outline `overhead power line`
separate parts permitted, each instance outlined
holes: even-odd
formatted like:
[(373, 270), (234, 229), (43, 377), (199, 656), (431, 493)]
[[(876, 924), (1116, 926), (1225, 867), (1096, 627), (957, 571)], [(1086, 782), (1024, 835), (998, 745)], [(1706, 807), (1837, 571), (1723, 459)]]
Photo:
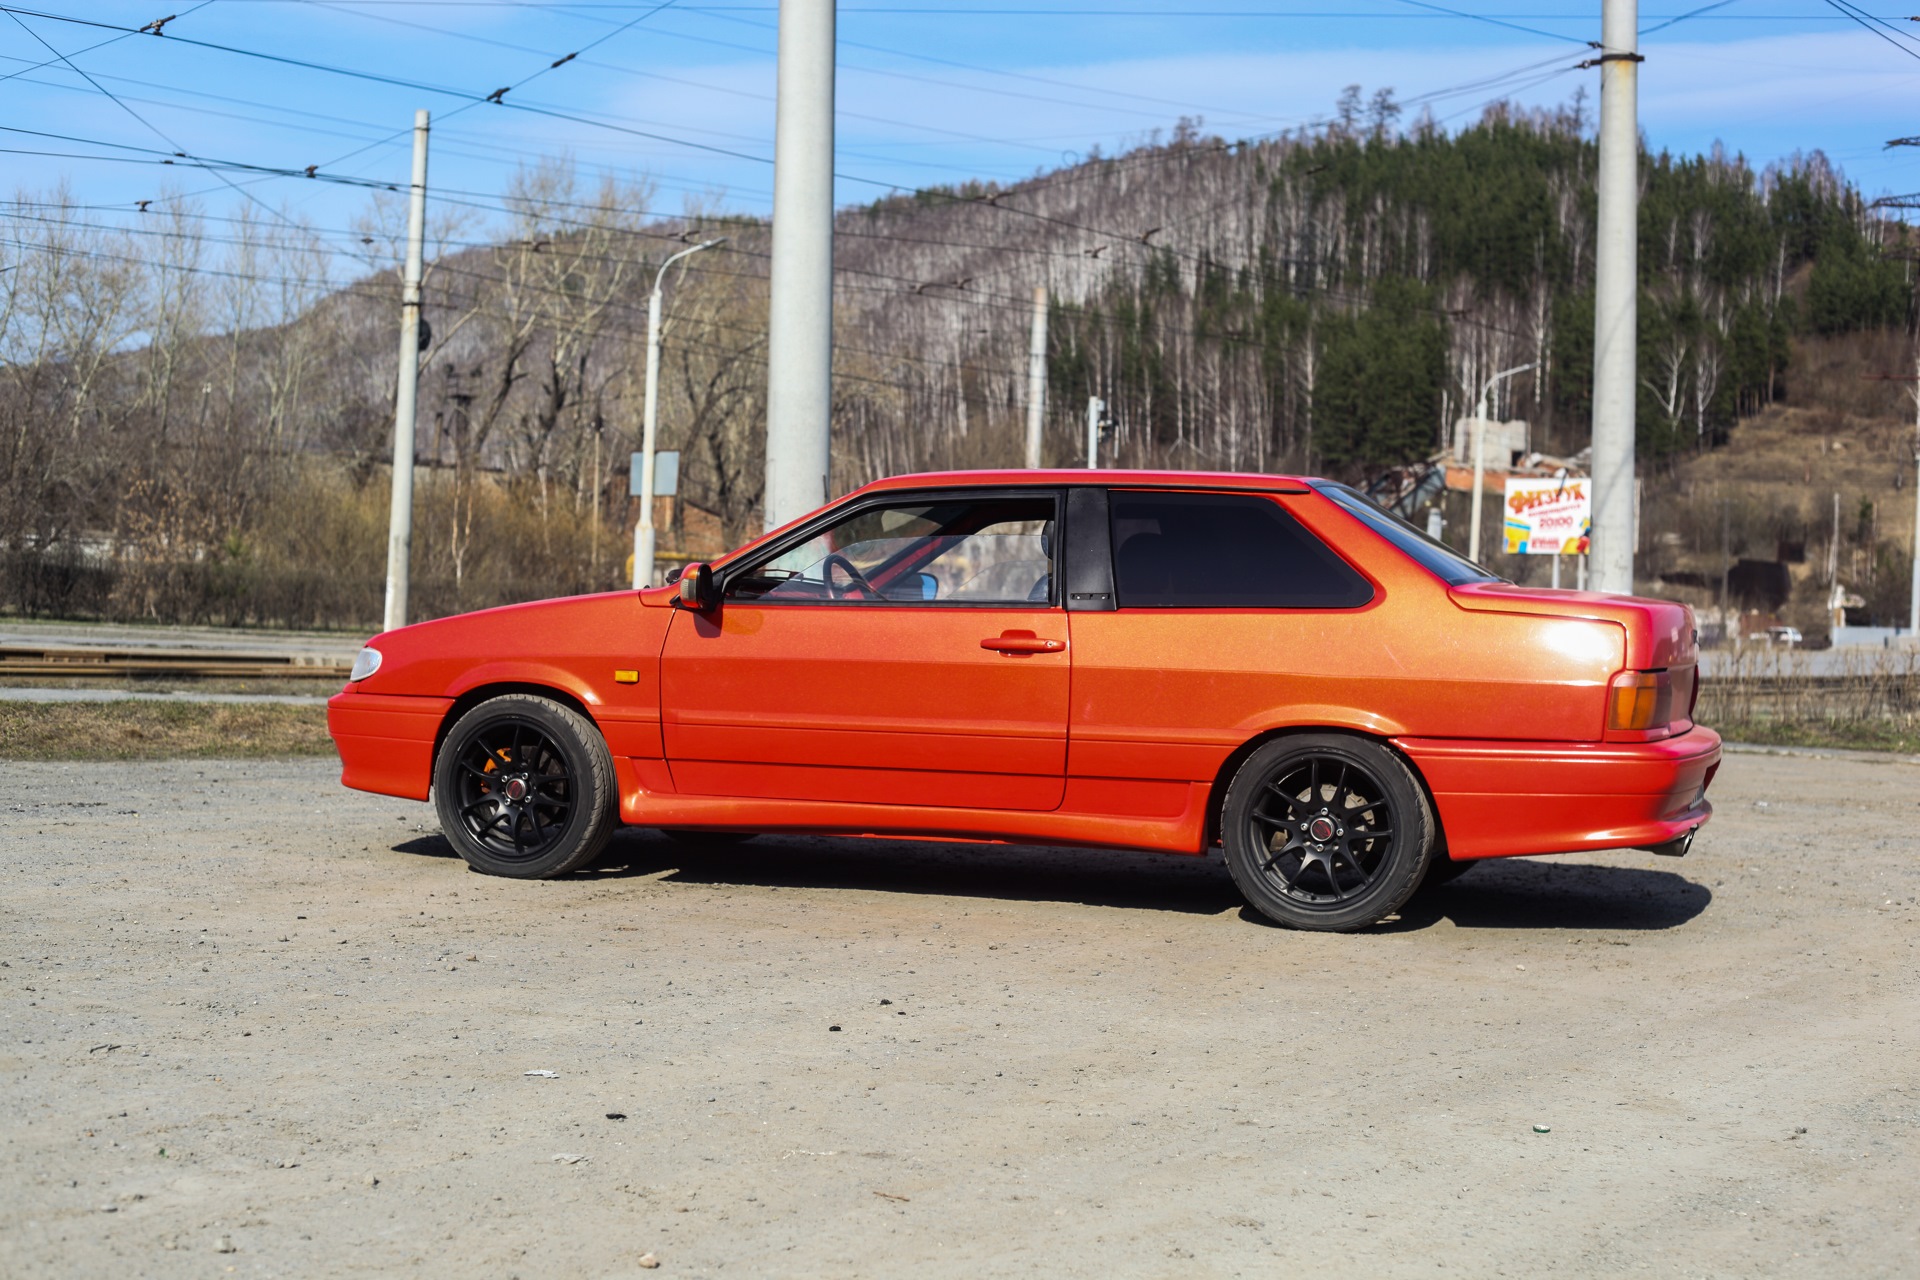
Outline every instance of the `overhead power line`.
[[(1176, 18), (1184, 20), (1419, 20), (1492, 20), (1590, 23), (1590, 15), (1559, 12), (1517, 12), (1489, 15), (1438, 8), (1428, 12), (1313, 8), (1291, 9), (1259, 8), (1229, 9), (1147, 7), (1143, 8), (1033, 6), (985, 8), (929, 5), (841, 5), (841, 17), (865, 15), (905, 17), (936, 16), (1024, 18)], [(635, 0), (623, 3), (570, 0), (336, 0), (359, 9), (380, 7), (527, 10), (579, 14), (591, 11), (626, 11), (644, 6)], [(677, 4), (676, 11), (699, 15), (777, 12), (776, 4)], [(1758, 23), (1819, 21), (1816, 16), (1790, 13), (1716, 15), (1720, 21)], [(1705, 9), (1675, 14), (1644, 14), (1642, 19), (1666, 25), (1707, 15)], [(228, 4), (312, 5), (320, 0), (227, 0)], [(1733, 0), (1724, 0), (1706, 10), (1719, 9)]]
[(1495, 26), (1550, 39), (1563, 40), (1585, 45), (1592, 43), (1582, 38), (1523, 25), (1503, 18), (1471, 13), (1420, 0), (1398, 0), (1402, 4), (1456, 18), (1480, 22)]
[[(1867, 13), (1845, 0), (1825, 0), (1829, 6), (1910, 57), (1920, 58), (1920, 52), (1909, 42), (1914, 39), (1908, 32), (1887, 23), (1882, 19)], [(1905, 37), (1907, 42), (1897, 37)]]
[[(771, 158), (610, 122), (524, 102), (507, 101), (503, 97), (398, 77), (180, 36), (169, 36), (169, 41), (243, 57), (453, 98), (474, 105), (493, 102), (512, 110), (553, 118), (770, 166)], [(0, 11), (17, 16), (22, 15), (104, 29), (135, 33), (117, 24), (0, 4)], [(840, 175), (843, 179), (899, 191), (899, 184), (882, 182), (857, 175)]]
[[(300, 0), (306, 4), (350, 14), (367, 21), (374, 21), (495, 48), (527, 53), (536, 52), (526, 46), (503, 40), (376, 13), (361, 12), (358, 7), (315, 0)], [(563, 60), (570, 61), (577, 57), (581, 66), (591, 66), (618, 73), (756, 101), (773, 103), (772, 95), (665, 74), (617, 63), (569, 54)], [(836, 117), (884, 124), (969, 141), (1057, 154), (1055, 149), (1018, 139), (1002, 139), (921, 124), (892, 117), (881, 117), (853, 111), (837, 110)], [(840, 154), (859, 155), (843, 148)]]
[[(658, 0), (642, 13), (590, 42), (581, 49), (555, 58), (547, 67), (539, 69), (517, 81), (446, 113), (449, 117), (463, 112), (482, 102), (500, 103), (505, 95), (576, 59), (581, 53), (603, 44), (671, 5), (676, 0)], [(378, 146), (384, 145), (407, 134), (405, 130), (328, 162), (330, 167)], [(337, 6), (321, 4), (325, 8), (337, 8)]]
[[(203, 167), (169, 135), (119, 98), (92, 76), (73, 62), (71, 57), (57, 49), (36, 31), (16, 12), (8, 10), (11, 20), (57, 58), (63, 64), (145, 128), (173, 148), (175, 157), (185, 159), (197, 167)], [(242, 188), (213, 168), (206, 167), (206, 171), (217, 178), (239, 195), (257, 205), (271, 216), (284, 219), (284, 215)], [(158, 35), (161, 27), (175, 19), (151, 21), (143, 30)]]

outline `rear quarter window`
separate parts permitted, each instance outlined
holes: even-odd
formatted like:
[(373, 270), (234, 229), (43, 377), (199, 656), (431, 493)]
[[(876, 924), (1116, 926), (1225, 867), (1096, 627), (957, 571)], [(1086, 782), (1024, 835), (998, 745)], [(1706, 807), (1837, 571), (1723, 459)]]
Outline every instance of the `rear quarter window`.
[(1272, 499), (1259, 495), (1180, 492), (1115, 491), (1110, 494), (1110, 513), (1119, 608), (1337, 609), (1360, 607), (1373, 599), (1373, 586)]
[(1315, 483), (1317, 490), (1384, 538), (1407, 556), (1450, 585), (1462, 585), (1474, 582), (1496, 582), (1504, 580), (1376, 504), (1357, 490), (1341, 484)]

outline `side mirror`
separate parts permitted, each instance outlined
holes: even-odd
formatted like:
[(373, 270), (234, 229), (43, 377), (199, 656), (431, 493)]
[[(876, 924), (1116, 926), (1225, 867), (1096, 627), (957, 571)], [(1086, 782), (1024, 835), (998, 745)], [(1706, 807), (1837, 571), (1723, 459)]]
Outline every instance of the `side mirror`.
[(698, 612), (707, 612), (719, 606), (719, 596), (718, 583), (709, 564), (698, 563), (687, 566), (678, 577), (678, 598), (682, 606)]

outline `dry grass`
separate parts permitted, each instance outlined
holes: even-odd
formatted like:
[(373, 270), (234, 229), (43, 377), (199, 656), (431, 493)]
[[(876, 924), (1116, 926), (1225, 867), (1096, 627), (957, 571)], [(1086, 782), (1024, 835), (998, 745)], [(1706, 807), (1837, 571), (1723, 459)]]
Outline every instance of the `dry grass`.
[(1920, 733), (1920, 650), (1864, 649), (1817, 654), (1755, 646), (1736, 656), (1729, 667), (1703, 681), (1697, 713), (1701, 722), (1752, 724), (1773, 720), (1788, 724), (1858, 724), (1868, 735), (1879, 733), (1878, 725), (1898, 733)]
[(1920, 730), (1899, 728), (1887, 721), (1863, 721), (1762, 719), (1751, 721), (1717, 721), (1710, 724), (1726, 741), (1769, 746), (1848, 749), (1920, 755)]
[(262, 703), (225, 704), (124, 700), (86, 703), (37, 703), (0, 701), (0, 759), (92, 761), (150, 759), (321, 756), (333, 754), (333, 745), (326, 732), (325, 707)]
[(1736, 656), (1728, 668), (1703, 682), (1696, 718), (1719, 731), (1728, 740), (1766, 745), (1843, 748), (1920, 754), (1920, 651), (1867, 649), (1814, 653), (1765, 647), (1751, 648)]

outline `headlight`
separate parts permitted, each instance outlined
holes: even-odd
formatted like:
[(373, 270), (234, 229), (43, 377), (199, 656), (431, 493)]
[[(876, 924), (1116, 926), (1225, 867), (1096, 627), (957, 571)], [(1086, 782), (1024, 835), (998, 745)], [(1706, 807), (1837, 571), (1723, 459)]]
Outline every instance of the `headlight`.
[(357, 655), (348, 678), (350, 682), (362, 681), (377, 672), (381, 665), (383, 656), (379, 650), (369, 647), (363, 647)]

